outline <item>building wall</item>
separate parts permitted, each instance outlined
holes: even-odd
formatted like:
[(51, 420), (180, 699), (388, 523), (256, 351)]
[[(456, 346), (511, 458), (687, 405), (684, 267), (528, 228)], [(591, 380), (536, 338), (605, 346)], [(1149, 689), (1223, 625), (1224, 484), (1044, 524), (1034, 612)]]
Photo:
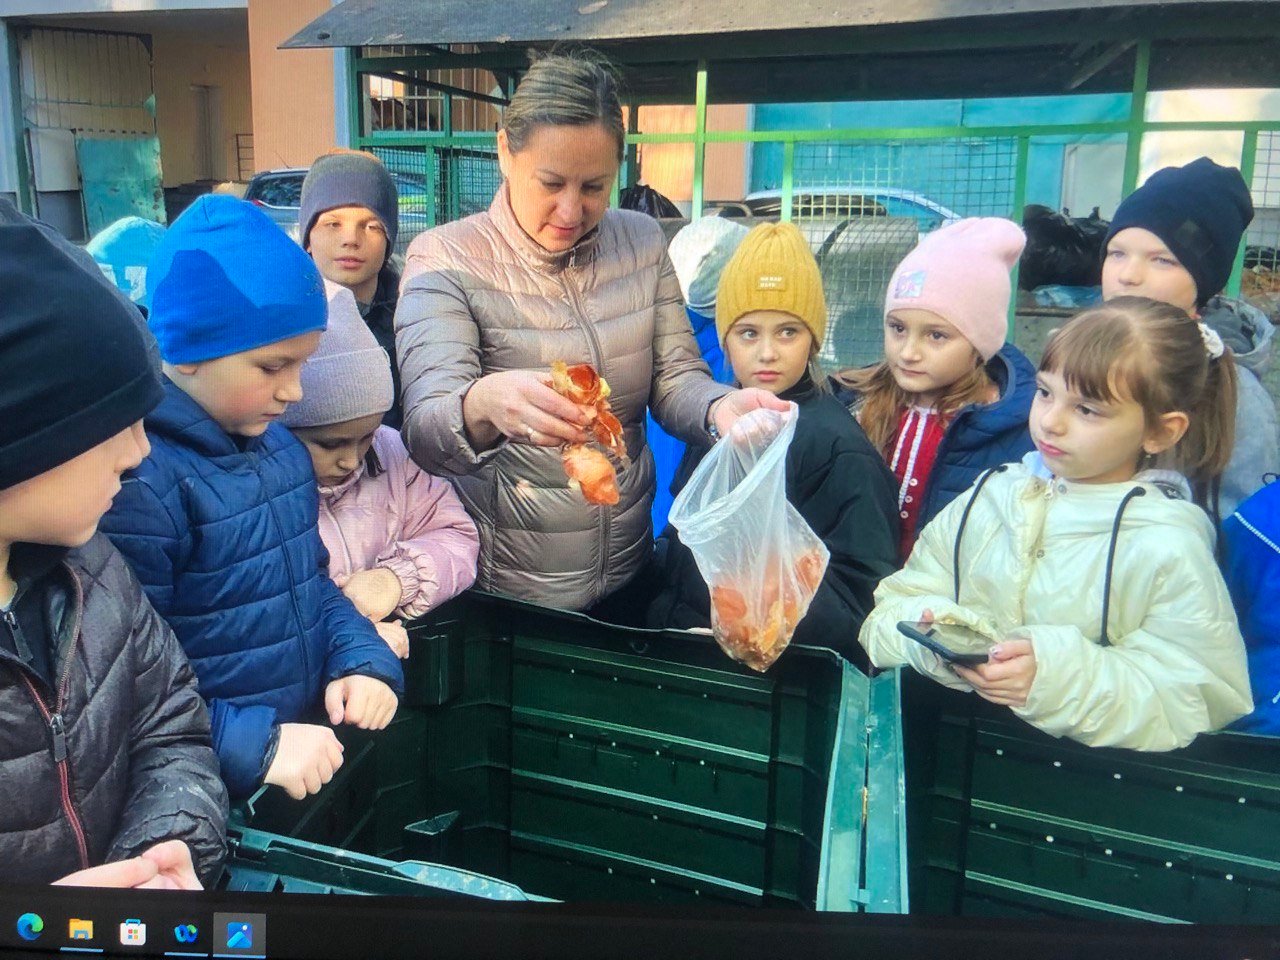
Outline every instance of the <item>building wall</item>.
[[(32, 20), (33, 24), (55, 28), (124, 31), (150, 35), (152, 42), (152, 67), (157, 132), (160, 142), (164, 186), (171, 187), (199, 179), (227, 180), (236, 177), (236, 134), (250, 134), (253, 130), (247, 15), (243, 9)], [(197, 106), (201, 95), (209, 97), (212, 149), (208, 164), (204, 160), (200, 116)], [(207, 90), (203, 95), (195, 87)]]
[[(692, 198), (694, 155), (692, 144), (643, 144), (639, 146), (640, 180), (685, 209)], [(704, 201), (735, 200), (744, 196), (746, 191), (748, 152), (746, 144), (723, 143), (707, 145), (704, 161)], [(638, 126), (641, 133), (692, 133), (696, 123), (695, 108), (691, 105), (644, 106), (639, 109)], [(725, 131), (749, 129), (751, 107), (745, 105), (715, 105), (708, 105), (707, 129)]]
[(346, 111), (346, 104), (335, 97), (335, 54), (328, 50), (277, 50), (278, 45), (330, 8), (330, 0), (250, 0), (248, 21), (254, 124), (254, 160), (257, 171), (286, 166), (308, 166), (314, 158), (337, 143), (335, 119), (337, 111)]
[(232, 22), (200, 32), (162, 28), (153, 32), (157, 121), (161, 143), (165, 187), (200, 179), (203, 174), (197, 109), (198, 95), (193, 86), (209, 87), (212, 104), (214, 151), (209, 177), (215, 180), (229, 180), (237, 177), (236, 135), (254, 132), (250, 81), (250, 61), (244, 13), (239, 13)]

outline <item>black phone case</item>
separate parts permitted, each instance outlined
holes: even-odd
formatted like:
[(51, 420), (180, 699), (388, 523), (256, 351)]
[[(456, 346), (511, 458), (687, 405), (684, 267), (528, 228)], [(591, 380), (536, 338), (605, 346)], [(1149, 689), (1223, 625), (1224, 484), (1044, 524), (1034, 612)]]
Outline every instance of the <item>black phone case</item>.
[(958, 653), (947, 648), (938, 642), (930, 635), (921, 633), (910, 622), (901, 621), (896, 625), (899, 632), (919, 643), (936, 654), (946, 662), (963, 666), (972, 666), (988, 662), (987, 654), (969, 653)]

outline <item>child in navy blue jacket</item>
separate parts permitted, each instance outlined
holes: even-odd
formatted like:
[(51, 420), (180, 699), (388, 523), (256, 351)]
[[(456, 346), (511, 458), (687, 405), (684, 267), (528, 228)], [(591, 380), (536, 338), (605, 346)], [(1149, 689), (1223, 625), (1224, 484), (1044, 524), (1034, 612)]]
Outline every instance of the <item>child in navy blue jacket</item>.
[(1280, 737), (1280, 568), (1280, 482), (1272, 482), (1250, 497), (1222, 523), (1223, 572), (1233, 600), (1246, 646), (1249, 674), (1255, 710), (1236, 722), (1233, 729)]
[(152, 452), (128, 477), (102, 527), (132, 565), (153, 605), (172, 627), (191, 660), (211, 713), (214, 744), (231, 797), (244, 798), (264, 782), (282, 787), (295, 799), (318, 791), (342, 763), (342, 747), (325, 720), (379, 730), (392, 720), (404, 681), (397, 656), (328, 577), (328, 556), (320, 540), (314, 475), (307, 449), (276, 421), (289, 403), (300, 399), (299, 373), (326, 325), (327, 303), (320, 274), (304, 252), (249, 203), (225, 196), (205, 196), (174, 222), (149, 266), (150, 322), (164, 360), (164, 400), (144, 421)]

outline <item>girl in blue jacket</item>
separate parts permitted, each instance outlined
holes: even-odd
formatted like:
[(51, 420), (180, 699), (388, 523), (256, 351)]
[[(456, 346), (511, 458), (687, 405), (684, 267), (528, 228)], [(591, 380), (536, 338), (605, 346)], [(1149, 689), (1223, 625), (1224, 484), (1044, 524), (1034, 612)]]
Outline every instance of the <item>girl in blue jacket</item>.
[(1034, 392), (1034, 368), (1023, 354), (1005, 341), (1011, 288), (1010, 273), (1025, 244), (1025, 235), (1013, 222), (998, 218), (972, 218), (950, 224), (925, 237), (895, 270), (886, 295), (884, 329), (885, 359), (874, 367), (843, 371), (834, 377), (840, 399), (849, 405), (869, 438), (888, 462), (897, 482), (901, 559), (908, 557), (920, 529), (989, 467), (1019, 459), (1033, 448), (1026, 424)]

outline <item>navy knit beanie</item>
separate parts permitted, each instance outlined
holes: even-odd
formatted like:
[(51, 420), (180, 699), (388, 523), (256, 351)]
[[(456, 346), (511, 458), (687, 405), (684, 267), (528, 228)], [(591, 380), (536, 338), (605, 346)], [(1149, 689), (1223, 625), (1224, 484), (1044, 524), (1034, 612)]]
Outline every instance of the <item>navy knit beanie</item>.
[(97, 267), (87, 268), (84, 255), (44, 225), (18, 215), (0, 217), (0, 489), (11, 487), (79, 456), (144, 418), (163, 398), (159, 374), (149, 354), (148, 337), (136, 309), (110, 285)]
[(1166, 167), (1153, 174), (1140, 188), (1123, 200), (1111, 222), (1103, 249), (1118, 232), (1131, 227), (1146, 229), (1161, 239), (1195, 280), (1198, 305), (1203, 306), (1209, 299), (1223, 290), (1231, 274), (1240, 241), (1255, 213), (1250, 192), (1238, 169), (1218, 165), (1206, 156), (1181, 167)]
[(304, 248), (309, 249), (309, 236), (317, 218), (325, 211), (341, 207), (360, 206), (369, 209), (381, 220), (387, 235), (387, 257), (393, 252), (398, 232), (398, 193), (393, 179), (382, 162), (366, 154), (341, 152), (323, 155), (315, 160), (305, 178), (302, 187), (299, 212), (300, 240)]
[(327, 302), (321, 276), (309, 256), (279, 226), (251, 204), (227, 195), (206, 195), (197, 199), (170, 227), (155, 252), (147, 270), (150, 327), (158, 340), (162, 357), (171, 364), (197, 363), (239, 353), (326, 328)]

